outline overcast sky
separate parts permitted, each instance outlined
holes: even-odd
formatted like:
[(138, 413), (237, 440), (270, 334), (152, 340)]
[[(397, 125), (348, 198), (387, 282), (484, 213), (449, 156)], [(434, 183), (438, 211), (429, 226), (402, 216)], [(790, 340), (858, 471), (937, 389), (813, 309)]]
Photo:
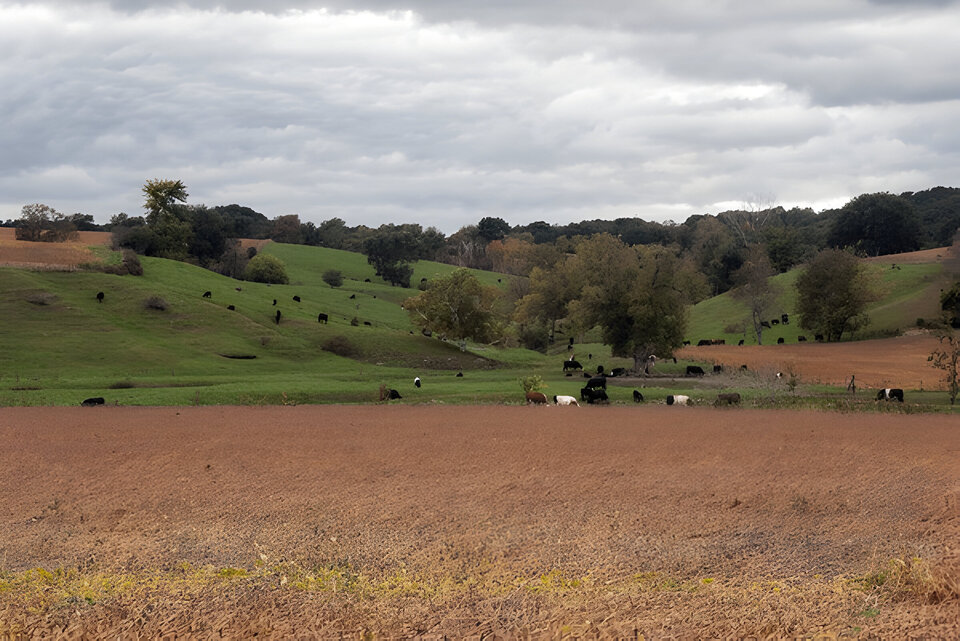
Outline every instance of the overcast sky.
[(193, 204), (244, 204), (269, 216), (296, 213), (306, 222), (341, 217), (348, 225), (415, 222), (450, 233), (489, 215), (517, 224), (634, 216), (660, 221), (742, 207), (744, 202), (833, 208), (862, 193), (960, 186), (960, 4), (943, 1), (794, 0), (736, 1), (710, 0), (455, 0), (360, 1), (256, 0), (0, 2), (0, 219), (17, 218), (24, 204), (43, 202), (65, 213), (88, 213), (101, 223), (117, 213), (142, 214), (142, 186), (148, 178), (181, 179)]

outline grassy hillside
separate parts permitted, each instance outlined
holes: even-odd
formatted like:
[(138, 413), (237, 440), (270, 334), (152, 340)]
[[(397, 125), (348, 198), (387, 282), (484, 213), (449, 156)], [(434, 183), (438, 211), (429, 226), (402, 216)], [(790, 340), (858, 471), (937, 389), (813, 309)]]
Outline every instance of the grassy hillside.
[[(942, 265), (938, 263), (898, 265), (897, 269), (891, 269), (890, 264), (874, 263), (874, 268), (880, 280), (883, 298), (868, 308), (869, 326), (857, 333), (854, 339), (890, 335), (915, 327), (918, 318), (937, 318), (939, 290), (942, 285)], [(748, 321), (745, 334), (742, 326), (748, 315), (747, 308), (728, 292), (701, 302), (692, 307), (687, 337), (695, 345), (699, 339), (721, 338), (734, 344), (743, 337), (746, 344), (756, 344), (756, 337)], [(780, 288), (780, 294), (770, 313), (770, 320), (780, 318), (781, 314), (787, 313), (790, 320), (788, 325), (773, 325), (763, 333), (764, 344), (772, 344), (782, 337), (787, 342), (796, 342), (799, 335), (805, 335), (812, 340), (811, 332), (800, 327), (800, 319), (796, 312), (796, 282), (801, 270), (795, 269), (773, 277), (772, 282)]]

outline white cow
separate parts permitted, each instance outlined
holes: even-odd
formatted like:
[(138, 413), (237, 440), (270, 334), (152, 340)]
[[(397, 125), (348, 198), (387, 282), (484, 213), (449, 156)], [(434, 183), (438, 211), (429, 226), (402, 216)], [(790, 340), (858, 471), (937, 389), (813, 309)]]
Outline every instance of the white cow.
[(666, 398), (667, 405), (688, 405), (690, 398), (686, 395), (668, 395)]
[(553, 397), (555, 404), (559, 405), (566, 406), (570, 405), (579, 406), (577, 399), (572, 396), (561, 395)]

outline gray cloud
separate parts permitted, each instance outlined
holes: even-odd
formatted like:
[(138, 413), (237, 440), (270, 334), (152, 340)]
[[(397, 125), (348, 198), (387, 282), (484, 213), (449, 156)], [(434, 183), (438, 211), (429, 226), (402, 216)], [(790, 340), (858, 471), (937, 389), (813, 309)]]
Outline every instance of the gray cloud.
[(953, 122), (960, 99), (960, 79), (950, 67), (960, 51), (953, 35), (960, 25), (956, 3), (858, 2), (773, 2), (745, 11), (742, 3), (633, 3), (624, 1), (527, 3), (376, 2), (229, 2), (229, 11), (216, 2), (80, 2), (11, 4), (0, 2), (0, 150), (0, 218), (15, 218), (23, 204), (42, 201), (63, 211), (92, 213), (102, 222), (118, 211), (139, 212), (142, 182), (153, 177), (176, 177), (187, 183), (193, 203), (243, 203), (269, 215), (298, 212), (305, 221), (340, 216), (350, 224), (415, 221), (451, 232), (490, 214), (518, 223), (632, 215), (661, 220), (712, 211), (764, 192), (783, 204), (835, 205), (863, 191), (920, 189), (950, 182), (958, 174), (958, 139)]

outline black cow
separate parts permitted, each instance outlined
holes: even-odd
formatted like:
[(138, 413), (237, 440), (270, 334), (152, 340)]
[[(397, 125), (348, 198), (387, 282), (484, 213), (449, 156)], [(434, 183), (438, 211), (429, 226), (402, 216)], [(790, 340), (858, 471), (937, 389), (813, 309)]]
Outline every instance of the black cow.
[(738, 342), (738, 346), (743, 346), (745, 341), (743, 340), (745, 339), (740, 339)]
[(702, 339), (698, 341), (697, 346), (708, 346), (712, 344), (712, 341), (709, 339)]
[(716, 373), (722, 373), (723, 371), (723, 365), (714, 365), (713, 368), (713, 372)]
[(298, 303), (301, 302), (301, 298), (297, 295), (295, 295), (294, 297), (293, 295), (293, 300)]
[(585, 401), (589, 404), (592, 404), (600, 402), (608, 402), (609, 399), (605, 389), (597, 389), (586, 387), (581, 389), (581, 400)]
[(777, 344), (783, 344), (785, 343), (785, 339), (783, 337), (779, 337), (777, 340)]
[(90, 407), (104, 404), (106, 400), (102, 397), (93, 397), (85, 399), (81, 402), (81, 406)]
[(235, 306), (233, 305), (229, 305), (228, 304), (227, 309), (231, 311), (235, 311)]
[(771, 326), (769, 322), (765, 321), (761, 321), (761, 326), (765, 328), (771, 328)]
[(276, 306), (277, 304), (277, 300), (275, 299), (273, 299), (273, 306)]
[(319, 313), (318, 316), (318, 323), (320, 323), (327, 324), (328, 320), (328, 315), (325, 313)]
[(211, 291), (207, 291), (203, 293), (202, 297), (205, 298), (210, 298), (212, 297), (212, 293)]
[(363, 324), (366, 326), (372, 326), (371, 322), (369, 321), (363, 321)]
[(598, 365), (597, 368), (597, 374), (600, 375), (604, 375), (604, 366), (602, 365)]
[(798, 338), (798, 342), (806, 342), (807, 340), (806, 336), (804, 335), (799, 335)]
[(241, 287), (237, 287), (234, 289), (238, 292), (241, 292), (242, 290), (242, 288)]
[(606, 377), (602, 376), (596, 376), (590, 378), (586, 384), (584, 389), (601, 389), (606, 390), (607, 384)]
[(781, 322), (784, 326), (785, 325), (789, 324), (789, 318), (788, 314), (785, 313), (781, 315)]
[(816, 334), (815, 337), (815, 341), (822, 342), (824, 341), (824, 335), (820, 334)]
[(354, 294), (350, 294), (352, 295), (348, 298), (351, 299), (355, 299), (356, 297), (356, 295)]
[(575, 360), (566, 360), (563, 364), (563, 371), (565, 372), (569, 370), (582, 370), (583, 368), (581, 364)]
[(275, 321), (278, 326), (282, 315), (280, 310), (277, 310), (275, 316)]
[(644, 398), (642, 394), (639, 390), (634, 390), (633, 393), (633, 399), (635, 403), (639, 403), (644, 401)]
[(779, 319), (772, 319), (770, 322), (771, 325), (779, 325)]
[(391, 400), (395, 400), (402, 399), (402, 397), (397, 390), (393, 389), (389, 389), (388, 394), (388, 399)]
[(372, 281), (368, 278), (367, 277), (364, 281), (368, 283)]
[(686, 366), (686, 376), (704, 376), (705, 374), (704, 370), (699, 366), (691, 365)]
[(878, 391), (876, 400), (896, 400), (902, 403), (904, 402), (904, 393), (902, 389), (898, 388), (886, 388)]
[(685, 346), (687, 346), (691, 345), (691, 342), (688, 340), (684, 340), (682, 344)]
[(105, 295), (104, 292), (101, 291), (96, 294), (96, 298), (98, 301), (98, 303), (102, 303)]
[(719, 394), (714, 404), (716, 407), (724, 404), (729, 405), (739, 405), (741, 401), (741, 394), (734, 392), (732, 393), (723, 393)]
[(614, 377), (621, 376), (625, 376), (627, 372), (625, 368), (621, 367), (611, 369), (610, 376)]
[(456, 377), (463, 377), (463, 375), (462, 371), (461, 371), (456, 374)]
[(746, 364), (742, 364), (740, 367), (741, 372), (742, 371), (746, 371), (748, 370), (748, 366)]

